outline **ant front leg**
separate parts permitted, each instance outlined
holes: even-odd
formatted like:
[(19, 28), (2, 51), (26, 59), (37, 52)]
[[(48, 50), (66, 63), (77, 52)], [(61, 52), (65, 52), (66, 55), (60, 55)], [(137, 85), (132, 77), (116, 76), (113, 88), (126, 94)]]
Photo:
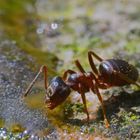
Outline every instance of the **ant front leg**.
[[(80, 83), (79, 85), (79, 93), (81, 94), (83, 105), (84, 103), (85, 112), (87, 115), (87, 122), (89, 122), (89, 113), (87, 108), (86, 99), (85, 92), (83, 92), (81, 85)], [(78, 60), (75, 60), (75, 63), (78, 68), (79, 69), (81, 73), (84, 73), (82, 74), (86, 76), (85, 77), (87, 76), (85, 75), (86, 73), (84, 69)]]
[[(85, 94), (82, 89), (81, 85), (80, 83), (78, 89), (80, 90), (78, 90), (81, 95), (83, 104), (84, 104), (85, 111), (87, 115), (87, 120), (89, 123), (89, 115), (86, 103), (86, 99)], [(76, 73), (76, 72), (72, 70), (69, 70), (65, 71), (65, 72), (63, 76), (63, 80), (66, 80), (68, 74), (72, 74)], [(75, 61), (76, 65), (82, 73), (86, 73), (85, 72), (78, 60)]]
[(44, 64), (43, 67), (42, 65), (36, 76), (35, 77), (26, 90), (24, 94), (24, 97), (26, 97), (35, 83), (41, 73), (44, 72), (44, 81), (46, 91), (47, 89), (47, 68)]
[(77, 67), (80, 71), (81, 73), (85, 74), (86, 73), (84, 69), (80, 63), (79, 60), (75, 60), (75, 63)]
[(87, 114), (87, 122), (89, 122), (89, 113), (87, 108), (86, 99), (85, 93), (82, 91), (82, 88), (80, 84), (79, 85), (79, 91), (80, 89), (79, 93), (81, 94), (83, 104), (84, 104), (85, 113)]
[(88, 54), (88, 59), (91, 67), (93, 71), (96, 75), (99, 75), (98, 71), (93, 60), (92, 56), (94, 56), (97, 60), (101, 62), (102, 60), (103, 62), (103, 59), (93, 52), (91, 51), (89, 51)]

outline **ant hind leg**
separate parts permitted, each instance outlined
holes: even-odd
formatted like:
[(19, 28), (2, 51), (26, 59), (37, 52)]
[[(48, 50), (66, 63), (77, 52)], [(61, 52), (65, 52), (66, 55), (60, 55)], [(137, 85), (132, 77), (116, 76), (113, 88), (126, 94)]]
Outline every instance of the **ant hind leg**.
[(79, 91), (80, 89), (79, 93), (81, 94), (83, 104), (84, 104), (85, 113), (87, 114), (87, 121), (89, 124), (89, 118), (90, 120), (89, 116), (89, 113), (87, 107), (86, 98), (85, 94), (82, 90), (82, 88), (80, 84), (79, 87)]
[(106, 109), (103, 102), (102, 96), (100, 94), (97, 84), (96, 84), (92, 86), (94, 87), (91, 89), (91, 90), (96, 93), (97, 96), (101, 104), (102, 109), (104, 118), (104, 122), (107, 129), (110, 125), (106, 115)]
[(88, 57), (89, 63), (93, 71), (96, 75), (99, 75), (98, 71), (93, 60), (93, 55), (98, 61), (102, 62), (100, 61), (103, 61), (103, 59), (93, 52), (91, 51), (88, 52)]

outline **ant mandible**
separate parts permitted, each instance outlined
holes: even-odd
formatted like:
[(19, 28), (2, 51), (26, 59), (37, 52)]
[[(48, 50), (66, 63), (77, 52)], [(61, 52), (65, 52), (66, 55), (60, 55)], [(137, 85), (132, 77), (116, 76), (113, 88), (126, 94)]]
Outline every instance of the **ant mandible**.
[[(100, 94), (99, 89), (106, 89), (110, 87), (117, 86), (121, 86), (125, 85), (134, 84), (140, 87), (140, 85), (136, 82), (138, 78), (138, 70), (133, 66), (129, 64), (125, 61), (120, 59), (110, 59), (104, 60), (92, 51), (88, 51), (88, 57), (89, 63), (92, 69), (92, 72), (85, 72), (85, 71), (78, 60), (74, 60), (76, 65), (80, 72), (76, 72), (70, 69), (64, 72), (63, 77), (61, 77), (57, 76), (52, 79), (49, 85), (47, 83), (47, 68), (45, 65), (41, 66), (40, 70), (39, 71), (33, 80), (30, 84), (25, 92), (24, 97), (29, 93), (32, 87), (41, 73), (44, 72), (44, 82), (46, 91), (46, 95), (45, 102), (47, 105), (49, 109), (53, 109), (59, 105), (64, 102), (69, 95), (71, 91), (71, 89), (78, 92), (81, 95), (87, 117), (87, 121), (89, 121), (89, 115), (86, 104), (86, 100), (85, 93), (91, 90), (92, 92), (96, 94), (101, 104), (102, 109), (104, 118), (105, 126), (108, 127), (110, 126), (106, 114), (105, 106), (104, 105), (103, 100)], [(93, 56), (94, 57), (100, 62), (99, 69), (98, 71), (93, 60)]]

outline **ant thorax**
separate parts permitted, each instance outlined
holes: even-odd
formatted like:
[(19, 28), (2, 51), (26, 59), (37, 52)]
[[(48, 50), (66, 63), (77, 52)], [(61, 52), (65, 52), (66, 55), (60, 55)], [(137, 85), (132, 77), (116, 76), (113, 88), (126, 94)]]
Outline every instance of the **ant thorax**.
[(87, 73), (76, 73), (72, 74), (67, 78), (66, 83), (69, 87), (76, 91), (80, 90), (79, 89), (79, 85), (84, 88), (82, 89), (85, 91), (89, 91), (93, 78), (92, 80), (92, 73), (90, 72)]

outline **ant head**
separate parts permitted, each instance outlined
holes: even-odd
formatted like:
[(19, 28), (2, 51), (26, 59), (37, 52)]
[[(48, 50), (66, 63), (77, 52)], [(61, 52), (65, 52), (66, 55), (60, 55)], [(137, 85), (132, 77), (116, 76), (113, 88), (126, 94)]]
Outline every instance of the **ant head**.
[(48, 87), (46, 95), (46, 102), (48, 106), (48, 108), (53, 109), (57, 106), (59, 105), (66, 100), (66, 99), (69, 95), (70, 94), (70, 90), (69, 85), (68, 87), (64, 81), (63, 81), (61, 77), (54, 77), (50, 83), (50, 85)]

